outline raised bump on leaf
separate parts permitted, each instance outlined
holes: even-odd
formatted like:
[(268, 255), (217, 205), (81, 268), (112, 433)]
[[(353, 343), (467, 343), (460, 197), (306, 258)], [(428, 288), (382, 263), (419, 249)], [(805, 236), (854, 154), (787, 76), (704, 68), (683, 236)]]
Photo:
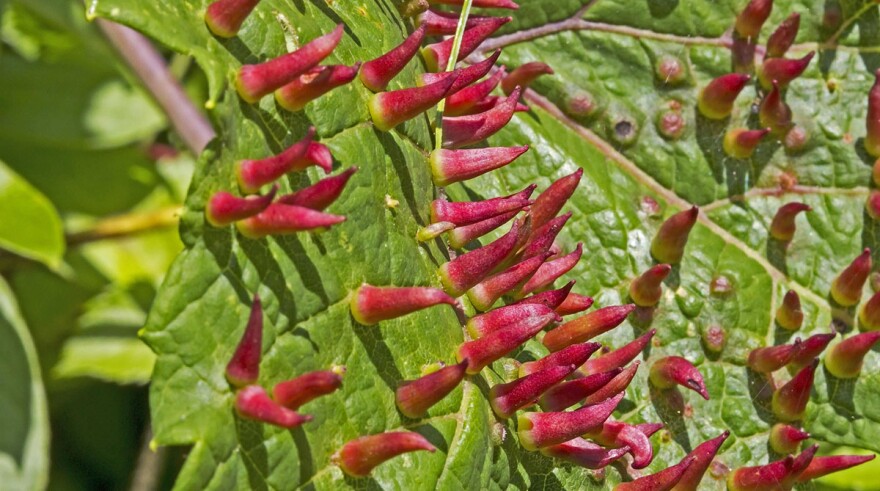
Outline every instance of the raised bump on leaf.
[(350, 304), (352, 316), (361, 324), (369, 325), (406, 315), (432, 306), (444, 304), (455, 306), (457, 301), (441, 290), (429, 287), (377, 287), (364, 283), (352, 294)]
[(693, 457), (694, 461), (683, 474), (677, 483), (672, 487), (672, 491), (697, 491), (705, 473), (711, 464), (719, 449), (730, 435), (730, 431), (725, 431), (717, 437), (706, 441), (697, 446), (688, 455), (688, 457)]
[(780, 137), (786, 134), (793, 127), (792, 112), (788, 105), (783, 99), (778, 83), (774, 80), (772, 83), (772, 88), (764, 96), (760, 104), (758, 113), (760, 125), (766, 128), (770, 128), (773, 135)]
[(739, 35), (744, 38), (755, 38), (759, 33), (763, 25), (771, 13), (773, 5), (773, 0), (751, 0), (737, 16), (734, 28)]

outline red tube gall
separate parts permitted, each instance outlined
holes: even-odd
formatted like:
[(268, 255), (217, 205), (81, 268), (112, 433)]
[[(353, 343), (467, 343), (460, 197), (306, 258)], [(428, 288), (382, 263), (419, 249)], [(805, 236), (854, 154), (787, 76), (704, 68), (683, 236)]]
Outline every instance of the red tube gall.
[(419, 433), (402, 431), (398, 432), (388, 432), (362, 437), (349, 441), (330, 458), (347, 474), (356, 477), (365, 477), (377, 466), (392, 458), (404, 453), (422, 450), (435, 452), (436, 448)]
[(278, 202), (289, 205), (304, 207), (316, 210), (324, 210), (340, 196), (348, 181), (358, 168), (353, 166), (338, 175), (321, 179), (316, 183), (291, 194), (279, 197)]
[[(297, 170), (302, 170), (306, 167), (300, 165), (306, 157), (315, 134), (315, 130), (312, 126), (304, 137), (277, 155), (257, 160), (246, 159), (236, 162), (235, 171), (240, 187), (244, 193), (256, 193), (264, 185), (274, 182), (289, 172)], [(324, 170), (329, 172), (329, 167)]]
[(532, 82), (542, 75), (550, 75), (554, 74), (553, 69), (545, 63), (541, 62), (528, 62), (512, 70), (501, 82), (502, 91), (508, 96), (517, 86), (525, 88), (529, 86)]
[(572, 344), (583, 342), (608, 331), (620, 325), (635, 308), (634, 304), (604, 307), (561, 325), (547, 333), (544, 337), (542, 343), (551, 351), (558, 351)]
[(454, 307), (457, 304), (455, 300), (440, 289), (428, 287), (378, 287), (367, 284), (363, 284), (352, 294), (350, 304), (352, 316), (362, 325), (372, 325), (382, 321), (397, 318), (436, 305), (446, 304)]
[(514, 415), (517, 410), (531, 405), (548, 389), (564, 379), (575, 370), (576, 365), (557, 365), (535, 372), (508, 383), (494, 385), (489, 391), (489, 402), (493, 411), (499, 418), (506, 419)]
[(254, 295), (252, 302), (248, 321), (241, 339), (232, 357), (226, 367), (226, 378), (232, 386), (240, 387), (257, 382), (259, 374), (259, 366), (261, 355), (262, 345), (263, 315), (262, 304), (258, 295)]
[(547, 314), (542, 316), (528, 318), (516, 324), (490, 332), (478, 339), (464, 343), (457, 349), (457, 357), (458, 361), (468, 360), (467, 374), (476, 374), (486, 366), (506, 355), (524, 343), (556, 318), (556, 314)]
[(477, 114), (453, 117), (444, 117), (442, 121), (443, 129), (443, 147), (448, 148), (458, 148), (468, 146), (482, 141), (499, 131), (510, 121), (517, 107), (517, 101), (522, 90), (518, 89), (500, 103), (487, 111)]
[(656, 333), (656, 329), (651, 329), (650, 331), (622, 347), (598, 357), (592, 360), (588, 360), (579, 371), (587, 375), (606, 371), (622, 367), (634, 360), (647, 346)]
[(303, 415), (282, 406), (271, 399), (262, 387), (250, 385), (238, 391), (235, 400), (235, 410), (240, 417), (285, 428), (294, 428), (312, 420), (312, 415)]
[(862, 290), (872, 267), (871, 252), (867, 247), (864, 251), (834, 279), (831, 286), (830, 293), (833, 299), (842, 306), (847, 307), (854, 306), (860, 301), (862, 294)]
[[(479, 45), (503, 25), (513, 19), (509, 17), (491, 17), (484, 22), (480, 22), (465, 30), (461, 38), (460, 46), (457, 61), (461, 61), (474, 51)], [(435, 72), (446, 68), (452, 51), (454, 36), (443, 41), (428, 45), (421, 50), (429, 71)]]
[(507, 165), (529, 150), (529, 145), (514, 147), (496, 147), (456, 150), (437, 149), (430, 154), (429, 159), (434, 183), (438, 186), (446, 186), (453, 183), (469, 180)]
[(824, 359), (826, 369), (833, 375), (838, 378), (854, 378), (859, 376), (865, 356), (870, 351), (880, 338), (880, 331), (874, 331), (855, 335), (844, 340), (832, 347)]
[(438, 273), (445, 290), (451, 295), (457, 297), (461, 295), (484, 279), (512, 253), (520, 238), (521, 229), (519, 223), (515, 221), (509, 232), (500, 238), (487, 245), (458, 256), (450, 261), (440, 266)]
[(735, 100), (750, 79), (750, 75), (732, 73), (717, 78), (713, 80), (705, 87), (701, 90), (698, 100), (698, 108), (701, 114), (710, 119), (720, 120), (726, 118), (731, 114)]
[(260, 0), (216, 0), (209, 5), (205, 14), (205, 21), (207, 26), (212, 33), (219, 37), (228, 38), (235, 37), (244, 21), (258, 4)]
[(679, 356), (667, 356), (656, 361), (652, 364), (649, 377), (652, 384), (656, 387), (662, 389), (668, 389), (678, 385), (694, 391), (706, 400), (710, 399), (702, 375), (696, 367), (690, 362), (684, 358)]
[(455, 75), (426, 86), (409, 88), (386, 92), (382, 92), (372, 95), (368, 103), (369, 112), (376, 128), (382, 131), (388, 131), (400, 124), (415, 117), (433, 107), (446, 96), (456, 79)]
[(629, 288), (630, 297), (634, 304), (643, 307), (651, 307), (657, 305), (661, 299), (662, 293), (662, 283), (671, 271), (671, 266), (667, 264), (659, 264), (650, 268), (641, 275), (632, 281)]
[(423, 417), (427, 410), (448, 395), (463, 379), (466, 373), (467, 361), (453, 365), (447, 366), (414, 380), (405, 382), (396, 390), (395, 397), (397, 406), (404, 415), (411, 418)]
[(795, 220), (797, 215), (802, 212), (809, 212), (813, 209), (808, 205), (798, 202), (791, 202), (780, 207), (777, 211), (770, 225), (770, 235), (777, 240), (784, 242), (791, 241), (796, 230)]
[(333, 51), (341, 40), (343, 32), (343, 25), (339, 24), (332, 32), (317, 38), (295, 51), (266, 62), (254, 65), (243, 65), (237, 73), (234, 82), (235, 87), (242, 99), (249, 103), (254, 103), (264, 96), (291, 82), (319, 63)]
[(399, 45), (379, 57), (364, 63), (359, 74), (359, 78), (366, 87), (374, 92), (384, 91), (391, 80), (401, 71), (417, 52), (426, 32), (426, 26), (420, 26)]
[(223, 191), (214, 193), (210, 199), (205, 211), (207, 221), (214, 227), (223, 227), (239, 220), (244, 219), (257, 214), (266, 209), (271, 203), (278, 189), (276, 184), (266, 195), (260, 196), (254, 196), (242, 198)]
[(801, 370), (786, 384), (774, 391), (771, 404), (773, 412), (780, 421), (790, 422), (802, 419), (808, 403), (813, 382), (815, 369), (818, 365), (818, 360), (814, 360), (814, 362)]
[(275, 98), (279, 105), (285, 109), (294, 112), (303, 109), (306, 104), (316, 99), (335, 88), (351, 82), (357, 75), (360, 64), (356, 64), (352, 66), (337, 65), (321, 66), (310, 68), (305, 74), (301, 75), (291, 82), (278, 89), (274, 93)]
[(605, 422), (623, 398), (623, 393), (594, 405), (585, 406), (571, 412), (529, 412), (521, 414), (518, 418), (518, 431), (520, 443), (526, 450), (534, 451), (540, 448), (558, 444), (570, 440), (599, 427)]
[(662, 263), (675, 264), (679, 263), (683, 257), (689, 234), (695, 224), (700, 210), (694, 205), (692, 208), (682, 211), (671, 216), (661, 225), (651, 244), (651, 252), (652, 256)]
[[(622, 372), (622, 369), (617, 368), (608, 371), (594, 374), (561, 383), (549, 389), (543, 394), (539, 400), (539, 405), (546, 411), (561, 411), (577, 404), (582, 403), (589, 396), (595, 393)], [(562, 351), (556, 353), (562, 353)]]
[(277, 384), (273, 388), (273, 399), (279, 404), (289, 409), (295, 410), (315, 398), (333, 393), (342, 385), (342, 376), (346, 370), (343, 366), (333, 370), (313, 371)]
[(303, 207), (274, 203), (261, 213), (241, 221), (236, 222), (236, 227), (243, 236), (253, 239), (257, 239), (272, 235), (283, 235), (329, 227), (344, 222), (347, 217), (329, 214)]

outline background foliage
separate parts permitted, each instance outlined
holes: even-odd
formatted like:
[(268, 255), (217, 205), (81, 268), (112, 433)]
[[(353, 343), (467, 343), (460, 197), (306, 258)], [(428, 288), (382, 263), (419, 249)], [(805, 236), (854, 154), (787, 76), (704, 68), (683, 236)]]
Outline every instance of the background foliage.
[[(590, 473), (519, 450), (513, 425), (496, 422), (485, 401), (489, 385), (509, 379), (509, 368), (501, 361), (433, 408), (426, 420), (406, 420), (394, 408), (393, 387), (431, 361), (449, 361), (463, 334), (452, 312), (436, 308), (369, 329), (354, 326), (345, 299), (357, 284), (435, 284), (434, 269), (447, 258), (441, 242), (417, 245), (414, 232), (428, 220), (427, 203), (435, 197), (423, 155), (432, 146), (427, 118), (418, 118), (388, 134), (374, 131), (365, 108), (368, 92), (357, 82), (336, 90), (296, 114), (284, 113), (269, 97), (254, 107), (240, 102), (226, 83), (238, 65), (277, 56), (344, 22), (347, 36), (328, 62), (349, 64), (376, 56), (399, 43), (409, 29), (392, 2), (264, 1), (236, 39), (222, 42), (209, 35), (200, 17), (207, 2), (100, 0), (84, 5), (73, 0), (0, 1), (2, 45), (0, 56), (0, 208), (0, 326), (5, 374), (0, 390), (17, 425), (0, 428), (0, 475), (23, 488), (84, 489), (137, 486), (139, 468), (165, 478), (158, 486), (288, 488), (295, 484), (364, 486), (329, 464), (329, 455), (350, 437), (397, 428), (419, 430), (441, 450), (434, 454), (411, 454), (379, 468), (366, 484), (390, 488), (601, 488), (620, 479), (612, 468), (605, 483)], [(658, 455), (651, 471), (674, 463), (692, 446), (729, 428), (734, 434), (720, 458), (731, 467), (767, 461), (766, 433), (772, 421), (742, 363), (748, 349), (782, 340), (771, 315), (786, 288), (798, 289), (809, 316), (802, 335), (826, 331), (834, 316), (845, 322), (847, 312), (831, 312), (826, 301), (830, 280), (864, 247), (876, 247), (876, 229), (863, 210), (872, 162), (861, 150), (866, 94), (878, 65), (878, 9), (873, 2), (777, 2), (766, 32), (794, 10), (803, 14), (795, 55), (819, 48), (820, 55), (787, 94), (798, 123), (808, 130), (811, 144), (796, 154), (768, 142), (748, 161), (730, 161), (719, 148), (725, 127), (700, 118), (694, 109), (697, 89), (730, 67), (724, 35), (743, 1), (596, 2), (583, 14), (584, 24), (558, 24), (581, 14), (582, 1), (527, 0), (502, 33), (520, 37), (493, 40), (509, 67), (540, 59), (557, 71), (535, 83), (530, 112), (519, 114), (490, 145), (531, 144), (532, 150), (503, 171), (446, 190), (458, 200), (508, 194), (535, 182), (541, 188), (582, 166), (586, 175), (568, 208), (575, 213), (559, 239), (569, 249), (584, 241), (586, 254), (572, 274), (578, 292), (595, 296), (598, 307), (622, 302), (629, 280), (651, 263), (647, 247), (662, 217), (645, 211), (646, 195), (660, 203), (663, 216), (694, 202), (707, 214), (693, 232), (687, 253), (653, 319), (635, 318), (600, 340), (616, 348), (653, 325), (660, 332), (647, 360), (675, 352), (696, 361), (707, 378), (711, 401), (684, 394), (694, 412), (678, 416), (650, 397), (644, 375), (635, 381), (618, 416), (629, 421), (663, 421), (669, 429), (653, 439)], [(255, 241), (205, 226), (202, 211), (210, 192), (234, 187), (231, 164), (235, 159), (273, 153), (300, 137), (311, 123), (337, 159), (334, 168), (361, 167), (331, 211), (349, 216), (347, 222), (324, 233)], [(233, 418), (230, 390), (222, 374), (255, 291), (263, 297), (269, 321), (260, 381), (265, 385), (337, 363), (350, 368), (342, 391), (304, 407), (316, 420), (302, 429), (284, 431)], [(194, 164), (136, 81), (84, 14), (130, 24), (167, 46), (170, 65), (199, 107), (207, 107), (220, 136)], [(880, 452), (878, 355), (871, 353), (864, 375), (851, 385), (818, 375), (806, 428), (831, 451), (842, 444)], [(814, 206), (784, 258), (774, 254), (766, 232), (773, 209), (796, 198)], [(688, 129), (678, 142), (657, 134), (655, 118), (674, 101), (681, 105)], [(657, 58), (671, 54), (686, 63), (689, 77), (679, 86), (666, 85), (653, 74)], [(718, 360), (705, 357), (698, 335), (715, 323), (728, 330), (728, 348)], [(95, 233), (136, 217), (152, 219), (156, 226), (140, 234), (96, 241)], [(871, 479), (872, 467), (824, 483), (842, 488)], [(746, 124), (755, 92), (750, 87), (739, 99), (734, 124)], [(599, 109), (588, 118), (573, 114), (569, 105), (577, 97), (593, 100)], [(633, 144), (623, 144), (614, 130), (622, 120), (631, 123), (638, 135)], [(423, 67), (414, 61), (391, 85), (410, 86)], [(728, 294), (712, 293), (709, 283), (723, 275), (734, 287)], [(319, 177), (311, 170), (286, 182), (291, 190)], [(145, 445), (150, 439), (173, 450), (154, 456)], [(516, 356), (523, 360), (543, 353), (535, 342)], [(840, 7), (840, 24), (822, 23), (832, 8)], [(180, 242), (168, 216), (181, 213)], [(779, 183), (791, 176), (798, 182), (784, 194)], [(401, 203), (387, 208), (386, 194)]]

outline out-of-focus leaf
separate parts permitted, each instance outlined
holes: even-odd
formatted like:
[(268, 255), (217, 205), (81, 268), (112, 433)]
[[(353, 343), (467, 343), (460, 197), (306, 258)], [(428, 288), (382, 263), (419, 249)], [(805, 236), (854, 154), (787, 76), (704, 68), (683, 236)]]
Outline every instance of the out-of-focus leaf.
[(36, 355), (29, 333), (18, 311), (14, 296), (5, 281), (0, 277), (0, 374), (0, 412), (4, 421), (0, 428), (0, 482), (3, 488), (13, 491), (24, 491), (44, 489), (46, 485), (49, 467), (49, 426), (44, 388)]
[(0, 248), (5, 249), (21, 256), (39, 261), (53, 268), (59, 265), (65, 249), (61, 220), (51, 202), (41, 193), (0, 161)]

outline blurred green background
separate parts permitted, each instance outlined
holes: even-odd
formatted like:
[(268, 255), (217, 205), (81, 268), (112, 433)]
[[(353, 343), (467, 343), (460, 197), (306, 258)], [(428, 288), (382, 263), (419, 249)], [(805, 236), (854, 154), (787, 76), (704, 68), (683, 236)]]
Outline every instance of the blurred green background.
[[(147, 390), (155, 355), (137, 338), (167, 267), (181, 248), (175, 221), (193, 170), (193, 158), (169, 128), (165, 118), (93, 23), (87, 22), (83, 3), (78, 0), (0, 1), (0, 276), (0, 416), (0, 489), (106, 490), (117, 489), (169, 489), (188, 449), (151, 449)], [(826, 478), (816, 489), (880, 490), (880, 463), (875, 462)], [(206, 98), (204, 77), (188, 58), (166, 53), (169, 66), (199, 108)], [(856, 449), (826, 447), (824, 453), (858, 453)]]

